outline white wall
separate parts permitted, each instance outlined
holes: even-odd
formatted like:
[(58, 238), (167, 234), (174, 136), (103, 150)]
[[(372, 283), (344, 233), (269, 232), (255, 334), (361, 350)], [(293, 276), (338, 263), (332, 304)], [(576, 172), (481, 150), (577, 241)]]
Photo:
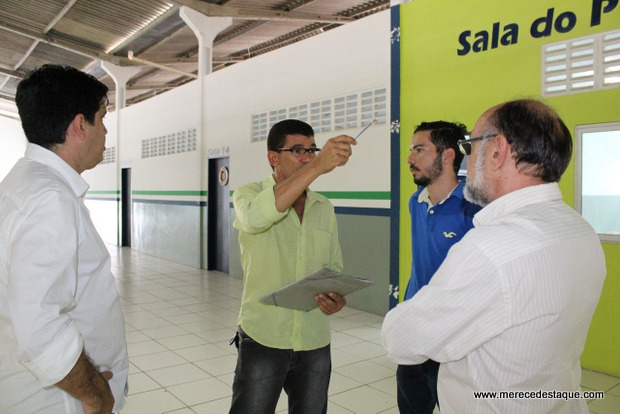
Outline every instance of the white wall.
[(199, 121), (199, 111), (197, 105), (199, 94), (196, 82), (190, 83), (121, 110), (120, 146), (119, 160), (122, 167), (132, 167), (132, 190), (199, 190), (199, 175), (200, 157), (197, 151), (143, 159), (141, 154), (142, 140), (154, 137), (171, 134), (197, 128)]
[(27, 141), (23, 132), (20, 121), (0, 115), (0, 180), (2, 180), (10, 170), (17, 160), (23, 156), (27, 143)]
[[(107, 191), (116, 191), (117, 187), (117, 176), (116, 163), (98, 164), (95, 168), (85, 171), (81, 176), (90, 184), (90, 190)], [(104, 124), (108, 132), (106, 135), (106, 150), (117, 146), (117, 135), (116, 131), (117, 119), (117, 115), (115, 111), (107, 114), (104, 119)]]
[[(259, 56), (207, 76), (207, 146), (214, 148), (230, 145), (230, 180), (232, 189), (246, 182), (260, 180), (267, 176), (271, 171), (266, 159), (266, 145), (264, 141), (250, 144), (252, 114), (350, 93), (384, 87), (389, 90), (390, 57), (389, 52), (389, 10), (368, 17), (284, 48)], [(312, 187), (321, 191), (389, 191), (390, 163), (389, 123), (371, 127), (361, 138), (352, 158), (346, 166), (318, 179)], [(319, 146), (334, 134), (317, 134), (316, 139)], [(358, 129), (342, 131), (353, 136), (357, 133)]]

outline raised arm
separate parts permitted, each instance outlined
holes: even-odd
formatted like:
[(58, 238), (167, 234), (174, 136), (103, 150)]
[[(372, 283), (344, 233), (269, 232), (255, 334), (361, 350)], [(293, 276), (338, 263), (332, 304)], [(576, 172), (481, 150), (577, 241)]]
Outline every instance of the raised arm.
[(325, 145), (315, 158), (284, 180), (277, 183), (274, 189), (277, 210), (283, 212), (292, 206), (299, 198), (313, 181), (320, 176), (330, 172), (339, 166), (344, 166), (348, 161), (352, 153), (351, 145), (355, 145), (356, 141), (351, 136), (341, 135), (327, 141)]

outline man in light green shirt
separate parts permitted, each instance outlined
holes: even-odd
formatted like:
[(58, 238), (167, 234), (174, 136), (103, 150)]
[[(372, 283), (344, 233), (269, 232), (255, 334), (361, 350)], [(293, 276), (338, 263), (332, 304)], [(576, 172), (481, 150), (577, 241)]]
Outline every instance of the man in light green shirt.
[(238, 357), (233, 386), (231, 413), (273, 414), (282, 389), (289, 395), (289, 413), (310, 414), (327, 413), (327, 393), (331, 371), (329, 315), (342, 309), (346, 302), (344, 298), (336, 293), (320, 294), (315, 299), (319, 307), (308, 312), (260, 304), (259, 298), (275, 290), (305, 277), (325, 267), (341, 272), (342, 264), (334, 207), (326, 198), (307, 188), (316, 178), (346, 163), (351, 155), (355, 140), (347, 135), (329, 139), (322, 150), (316, 147), (312, 126), (297, 120), (285, 120), (273, 125), (268, 137), (268, 160), (273, 170), (273, 175), (261, 182), (247, 184), (236, 189), (232, 198), (236, 214), (234, 226), (238, 230), (244, 279), (244, 288), (239, 319), (238, 344)]

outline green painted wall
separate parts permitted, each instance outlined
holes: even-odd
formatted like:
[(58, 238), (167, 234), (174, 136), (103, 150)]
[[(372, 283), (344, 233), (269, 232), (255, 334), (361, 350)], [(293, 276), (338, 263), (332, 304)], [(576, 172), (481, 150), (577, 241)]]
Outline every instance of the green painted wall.
[[(525, 97), (541, 98), (541, 47), (546, 44), (620, 28), (620, 6), (601, 14), (600, 24), (591, 26), (591, 16), (610, 2), (597, 0), (540, 0), (534, 1), (512, 0), (471, 0), (464, 2), (457, 0), (418, 0), (401, 6), (401, 164), (392, 168), (399, 168), (401, 181), (399, 274), (401, 286), (406, 286), (411, 258), (410, 223), (407, 206), (408, 197), (416, 190), (406, 165), (408, 148), (414, 127), (421, 122), (439, 119), (464, 122), (470, 130), (480, 114), (492, 105), (508, 100)], [(608, 273), (603, 293), (591, 327), (582, 361), (584, 367), (620, 376), (620, 355), (617, 351), (620, 340), (620, 301), (614, 299), (620, 292), (620, 244), (604, 244), (607, 259)], [(560, 114), (573, 132), (577, 125), (620, 121), (620, 87), (598, 92), (588, 92), (546, 99)], [(561, 34), (554, 27), (548, 37), (535, 38), (529, 30), (537, 18), (548, 16), (552, 11), (553, 17), (574, 15), (575, 21), (574, 28)], [(468, 29), (472, 33), (468, 38), (469, 45), (482, 37), (477, 35), (481, 31), (489, 32), (488, 50), (460, 55), (456, 51), (464, 49), (460, 36)], [(559, 182), (565, 201), (574, 206), (574, 162)], [(503, 47), (500, 40), (493, 48), (493, 26), (497, 23), (499, 39), (504, 35), (514, 43)], [(503, 29), (511, 23), (513, 30)], [(513, 33), (518, 25), (518, 35)]]

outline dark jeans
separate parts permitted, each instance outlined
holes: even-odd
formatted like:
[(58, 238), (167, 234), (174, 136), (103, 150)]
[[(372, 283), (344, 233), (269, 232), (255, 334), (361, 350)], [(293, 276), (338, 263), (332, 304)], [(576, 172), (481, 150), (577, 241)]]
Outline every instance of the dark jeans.
[(396, 376), (397, 382), (397, 400), (400, 414), (432, 414), (435, 406), (438, 402), (437, 393), (437, 382), (439, 363), (428, 359), (426, 362), (418, 365), (398, 365)]
[(275, 410), (282, 388), (288, 394), (289, 414), (323, 414), (327, 412), (329, 382), (331, 371), (331, 361), (330, 346), (310, 351), (298, 351), (277, 349), (266, 347), (256, 342), (239, 328), (239, 338), (238, 355), (233, 386), (233, 394), (230, 414), (273, 414)]

